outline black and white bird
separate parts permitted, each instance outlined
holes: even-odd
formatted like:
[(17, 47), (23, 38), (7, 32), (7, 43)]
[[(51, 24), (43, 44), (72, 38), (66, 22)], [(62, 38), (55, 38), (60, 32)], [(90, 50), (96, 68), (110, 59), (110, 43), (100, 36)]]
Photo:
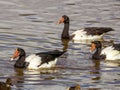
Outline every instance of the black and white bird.
[(36, 53), (31, 55), (30, 54), (27, 58), (26, 55), (25, 51), (21, 48), (17, 48), (14, 53), (11, 59), (12, 60), (13, 60), (18, 57), (19, 57), (14, 65), (14, 67), (18, 68), (22, 68), (35, 69), (46, 68), (50, 68), (55, 66), (57, 62), (57, 58), (66, 52), (64, 51), (55, 50), (51, 51), (45, 52)]
[(93, 55), (92, 54), (92, 59), (98, 59), (98, 60), (102, 59), (109, 60), (114, 60), (112, 61), (116, 60), (120, 60), (120, 44), (114, 44), (110, 46), (106, 47), (103, 49), (102, 50), (102, 45), (100, 41), (93, 41), (91, 45), (91, 50), (92, 52), (95, 51)]
[(58, 22), (58, 24), (63, 23), (64, 23), (64, 26), (63, 31), (61, 37), (61, 39), (70, 39), (79, 41), (80, 40), (97, 40), (102, 38), (104, 34), (110, 31), (113, 31), (113, 29), (109, 27), (88, 27), (78, 30), (74, 32), (70, 35), (69, 34), (69, 28), (70, 20), (68, 16), (67, 15), (63, 15)]

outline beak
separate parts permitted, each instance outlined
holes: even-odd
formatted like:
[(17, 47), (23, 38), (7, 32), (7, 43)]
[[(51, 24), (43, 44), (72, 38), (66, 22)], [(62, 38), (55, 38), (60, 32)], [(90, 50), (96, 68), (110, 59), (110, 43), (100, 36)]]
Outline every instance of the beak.
[(64, 18), (63, 17), (56, 23), (59, 24), (60, 24), (64, 22)]
[(16, 49), (13, 55), (10, 60), (12, 61), (20, 55), (19, 51), (17, 50), (19, 49)]
[(94, 43), (92, 43), (91, 46), (90, 51), (93, 52), (94, 51), (96, 47)]

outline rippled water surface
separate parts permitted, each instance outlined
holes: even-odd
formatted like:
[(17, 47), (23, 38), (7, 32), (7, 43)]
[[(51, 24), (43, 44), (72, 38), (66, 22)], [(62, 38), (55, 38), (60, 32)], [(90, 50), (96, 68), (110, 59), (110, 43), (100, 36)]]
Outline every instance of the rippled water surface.
[[(62, 42), (60, 38), (63, 27), (63, 24), (59, 25), (56, 24), (60, 17), (65, 14), (69, 16), (71, 20), (70, 25), (70, 33), (78, 29), (90, 26), (96, 26), (111, 27), (115, 29), (115, 31), (111, 32), (104, 36), (104, 40), (114, 40), (115, 43), (120, 43), (120, 0), (0, 0), (0, 81), (5, 81), (9, 77), (13, 79), (14, 85), (12, 86), (12, 90), (65, 90), (69, 87), (73, 85), (79, 84), (82, 90), (120, 90), (120, 68), (116, 63), (101, 61), (93, 61), (89, 58), (91, 57), (89, 50), (90, 46), (82, 43), (73, 43), (71, 40), (67, 46), (67, 42)], [(42, 71), (42, 72), (38, 71), (28, 70), (14, 69), (13, 65), (16, 61), (12, 62), (9, 61), (16, 47), (20, 47), (25, 49), (27, 55), (38, 52), (54, 50), (54, 49), (63, 50), (67, 49), (67, 51), (64, 55), (59, 58), (56, 68), (51, 69)]]

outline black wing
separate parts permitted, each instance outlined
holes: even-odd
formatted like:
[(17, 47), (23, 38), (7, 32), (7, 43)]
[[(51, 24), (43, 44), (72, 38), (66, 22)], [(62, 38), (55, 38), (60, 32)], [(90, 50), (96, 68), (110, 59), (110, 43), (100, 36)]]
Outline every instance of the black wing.
[(44, 52), (38, 53), (35, 54), (41, 57), (41, 62), (39, 66), (38, 64), (38, 67), (43, 64), (45, 63), (49, 63), (50, 61), (54, 61), (55, 59), (56, 58), (62, 55), (65, 51), (62, 52), (57, 50), (53, 50), (55, 51)]
[(116, 50), (120, 51), (120, 44), (114, 44), (113, 46), (115, 50)]
[(115, 30), (109, 27), (87, 27), (83, 30), (86, 31), (88, 35), (102, 35), (102, 34), (110, 31), (114, 31)]

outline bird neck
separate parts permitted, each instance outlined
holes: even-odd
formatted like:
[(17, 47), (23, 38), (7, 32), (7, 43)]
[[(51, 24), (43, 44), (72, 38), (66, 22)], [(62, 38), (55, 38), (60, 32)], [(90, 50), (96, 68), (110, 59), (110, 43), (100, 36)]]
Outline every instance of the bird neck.
[(14, 67), (23, 68), (25, 67), (25, 62), (26, 54), (20, 56), (19, 57), (14, 66)]
[(94, 53), (100, 55), (101, 51), (101, 48), (97, 48), (96, 52)]
[(101, 55), (100, 56), (101, 52), (101, 49), (103, 48), (100, 47), (98, 48), (96, 48), (96, 50), (92, 57), (94, 58), (92, 59), (100, 59)]
[(64, 39), (70, 39), (69, 32), (69, 22), (65, 22), (67, 23), (64, 23), (64, 26), (61, 38)]

